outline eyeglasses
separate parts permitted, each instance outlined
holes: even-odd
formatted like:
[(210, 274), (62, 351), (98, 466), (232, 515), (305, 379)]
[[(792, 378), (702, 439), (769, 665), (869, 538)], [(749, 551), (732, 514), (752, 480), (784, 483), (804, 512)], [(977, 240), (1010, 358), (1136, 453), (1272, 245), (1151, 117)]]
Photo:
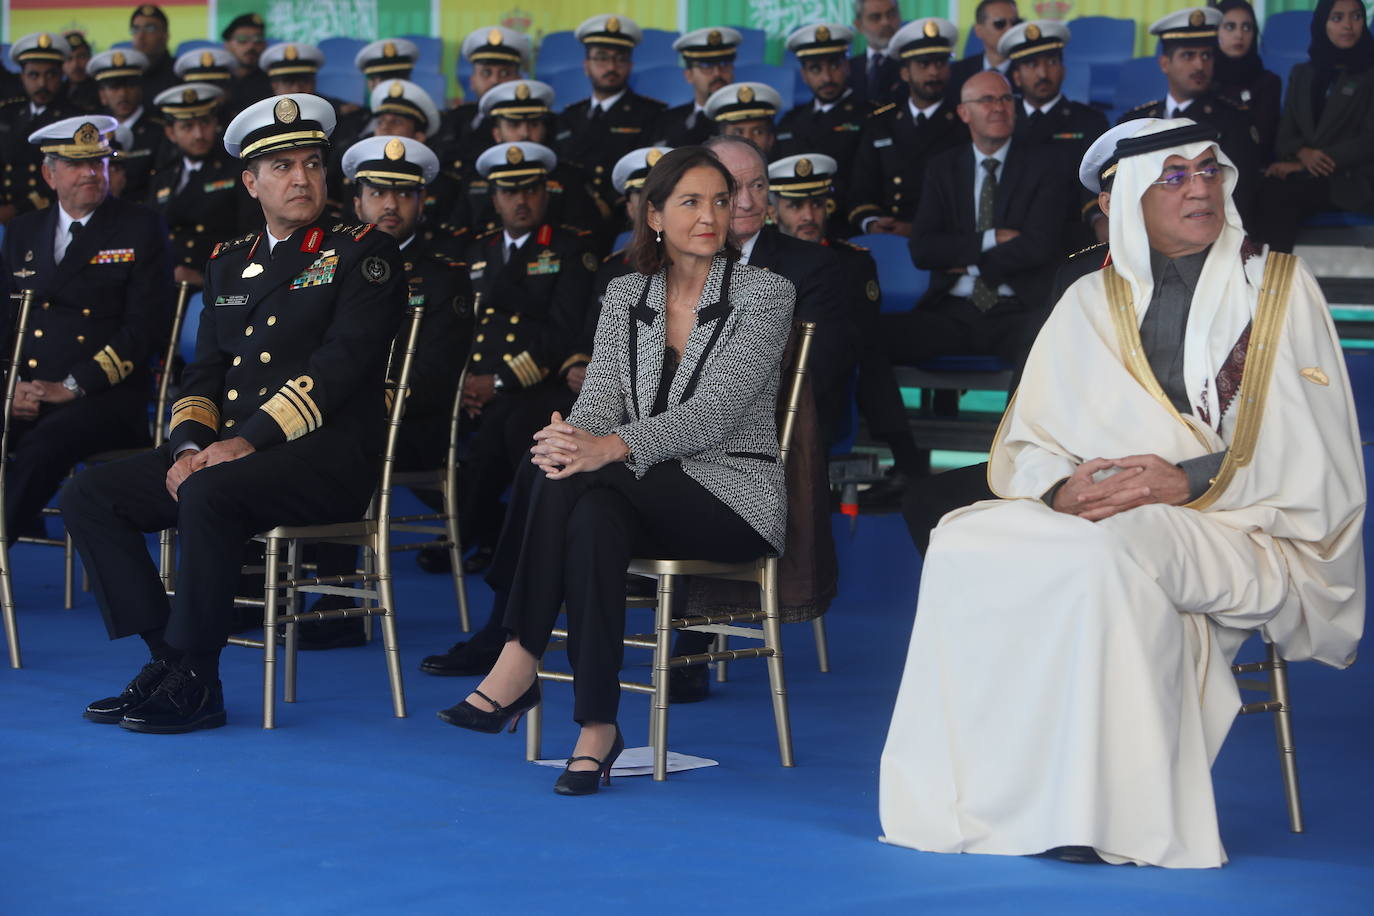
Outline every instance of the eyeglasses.
[(606, 52), (598, 52), (588, 55), (588, 59), (596, 63), (628, 63), (630, 60), (630, 55), (626, 53)]
[(136, 36), (141, 32), (145, 34), (154, 34), (163, 31), (164, 27), (159, 23), (153, 22), (140, 25), (132, 25), (130, 28), (130, 34)]
[(1002, 105), (1011, 106), (1014, 102), (1014, 97), (1008, 94), (997, 96), (984, 96), (976, 98), (962, 100), (962, 104), (976, 104), (984, 106)]
[(1021, 24), (1024, 20), (1018, 17), (1014, 18), (1002, 18), (991, 20), (990, 24), (995, 31), (1003, 31), (1012, 26)]
[(245, 45), (266, 44), (266, 40), (264, 36), (260, 34), (250, 34), (246, 35), (235, 35), (231, 37), (231, 41), (236, 44)]
[(717, 60), (713, 61), (693, 61), (690, 66), (700, 70), (713, 71), (723, 70), (728, 67), (733, 67), (735, 62), (732, 60)]
[(1159, 186), (1168, 191), (1177, 191), (1189, 184), (1194, 177), (1200, 177), (1206, 186), (1214, 184), (1223, 177), (1226, 167), (1221, 165), (1211, 165), (1196, 171), (1179, 170), (1165, 173), (1160, 179), (1150, 183), (1150, 186)]

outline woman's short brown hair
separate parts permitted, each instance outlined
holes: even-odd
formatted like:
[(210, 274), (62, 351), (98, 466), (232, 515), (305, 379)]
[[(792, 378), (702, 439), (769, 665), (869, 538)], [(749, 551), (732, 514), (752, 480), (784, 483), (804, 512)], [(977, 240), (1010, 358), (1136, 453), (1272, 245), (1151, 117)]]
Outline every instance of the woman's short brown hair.
[(649, 205), (661, 211), (684, 174), (694, 168), (704, 166), (716, 169), (724, 179), (728, 193), (733, 197), (735, 185), (732, 175), (709, 148), (701, 146), (689, 146), (675, 149), (665, 155), (649, 170), (634, 217), (633, 233), (627, 252), (629, 262), (638, 273), (652, 275), (670, 262), (661, 243), (655, 241), (656, 232), (648, 225), (647, 216)]

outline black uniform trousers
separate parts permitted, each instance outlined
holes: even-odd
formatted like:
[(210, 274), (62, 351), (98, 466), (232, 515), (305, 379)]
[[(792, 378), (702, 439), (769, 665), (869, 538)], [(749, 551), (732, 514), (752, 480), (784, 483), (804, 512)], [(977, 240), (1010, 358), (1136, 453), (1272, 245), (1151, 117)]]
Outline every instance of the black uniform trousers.
[(567, 604), (568, 652), (574, 675), (574, 719), (580, 723), (617, 721), (625, 623), (625, 576), (630, 560), (637, 556), (740, 562), (761, 556), (770, 549), (767, 541), (736, 513), (688, 475), (677, 460), (657, 463), (640, 479), (622, 462), (560, 480), (551, 480), (534, 464), (525, 462), (516, 477), (508, 516), (488, 578), (504, 613), (504, 626), (531, 654), (542, 656), (562, 605)]
[(36, 420), (12, 420), (12, 450), (6, 465), (6, 514), (7, 532), (11, 538), (39, 525), (41, 511), (57, 491), (74, 466), (83, 459), (105, 451), (149, 446), (147, 376), (138, 376), (112, 388), (57, 406), (46, 405)]
[(1256, 236), (1275, 251), (1292, 253), (1301, 223), (1317, 213), (1339, 209), (1332, 196), (1330, 179), (1326, 177), (1315, 177), (1304, 171), (1284, 178), (1267, 178), (1262, 182), (1256, 219)]
[(920, 304), (908, 312), (881, 315), (881, 328), (892, 363), (909, 366), (941, 355), (993, 355), (1021, 367), (1048, 312), (1043, 308), (1029, 308), (1016, 298), (1002, 297), (984, 313), (975, 307), (971, 299), (946, 295)]
[[(326, 524), (359, 520), (372, 494), (337, 479), (305, 455), (319, 452), (302, 438), (197, 471), (181, 484), (176, 501), (168, 494), (164, 480), (172, 461), (170, 445), (124, 460), (85, 469), (64, 488), (62, 506), (65, 521), (89, 575), (111, 639), (166, 628), (164, 639), (173, 647), (197, 652), (221, 649), (230, 631), (245, 542), (252, 536), (278, 525)], [(142, 534), (177, 527), (179, 554), (176, 597), (170, 603)]]

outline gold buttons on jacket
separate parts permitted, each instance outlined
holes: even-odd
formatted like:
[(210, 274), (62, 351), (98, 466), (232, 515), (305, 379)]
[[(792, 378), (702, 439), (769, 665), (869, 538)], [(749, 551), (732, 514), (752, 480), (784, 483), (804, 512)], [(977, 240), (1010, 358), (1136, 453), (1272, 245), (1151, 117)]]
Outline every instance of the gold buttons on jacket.
[(484, 342), (485, 338), (485, 334), (478, 334), (476, 337), (476, 342), (480, 343)]
[(241, 356), (235, 356), (232, 362), (232, 366), (236, 366), (240, 365), (242, 358)]
[[(475, 362), (480, 362), (482, 359), (482, 353), (474, 353), (472, 356), (472, 360)], [(31, 365), (34, 365), (33, 361), (31, 361)]]
[(519, 323), (520, 317), (517, 313), (517, 315), (511, 315), (509, 319), (509, 324), (515, 325)]
[(30, 358), (27, 362), (28, 368), (36, 368), (38, 365), (38, 361), (34, 358)]
[(244, 332), (245, 336), (250, 336), (253, 334), (254, 330), (253, 326), (247, 325)]
[(271, 359), (271, 354), (266, 351), (262, 351), (259, 356), (260, 361), (264, 364), (270, 363)]
[(275, 325), (277, 321), (276, 316), (269, 316), (266, 323), (269, 327)]
[(235, 420), (231, 419), (227, 419), (224, 424), (227, 429), (235, 425)]
[(266, 395), (268, 390), (266, 387), (264, 387), (259, 389), (258, 394), (260, 397)]
[(901, 176), (893, 176), (892, 180), (894, 184), (900, 185), (902, 182)]
[(84, 343), (85, 339), (84, 335), (77, 335), (75, 340), (79, 343)]
[(516, 335), (508, 333), (505, 338), (506, 342), (511, 343), (515, 341)]
[(35, 338), (41, 338), (45, 335), (42, 329), (35, 329), (33, 333)]
[(238, 399), (238, 392), (234, 389), (230, 389), (226, 394), (227, 399), (232, 401)]
[[(83, 308), (81, 312), (83, 317), (90, 317), (92, 311), (88, 308)], [(47, 308), (49, 304), (45, 303), (44, 307)]]

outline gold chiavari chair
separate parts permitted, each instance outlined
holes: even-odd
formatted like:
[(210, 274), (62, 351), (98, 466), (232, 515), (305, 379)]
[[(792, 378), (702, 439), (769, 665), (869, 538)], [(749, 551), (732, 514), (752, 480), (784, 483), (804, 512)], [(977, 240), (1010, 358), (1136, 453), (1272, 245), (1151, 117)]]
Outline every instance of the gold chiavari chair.
[[(654, 755), (653, 780), (664, 781), (667, 775), (668, 698), (670, 669), (686, 665), (766, 658), (781, 766), (792, 767), (794, 763), (784, 672), (777, 581), (778, 555), (773, 554), (736, 564), (704, 561), (637, 558), (632, 561), (628, 572), (658, 580), (653, 634), (626, 636), (624, 646), (653, 652), (651, 683), (620, 680), (622, 691), (651, 695), (649, 733)], [(699, 576), (757, 583), (761, 609), (749, 612), (692, 616), (673, 619), (674, 580), (682, 576)], [(798, 326), (795, 355), (786, 378), (785, 398), (779, 433), (779, 459), (784, 469), (792, 441), (816, 324), (805, 321)], [(673, 632), (684, 629), (715, 634), (719, 640), (711, 652), (673, 657), (670, 646)], [(539, 760), (542, 728), (542, 704), (528, 712), (526, 759)], [(572, 673), (544, 670), (542, 661), (537, 676), (545, 681), (572, 682)], [(719, 638), (724, 636), (750, 640), (759, 645), (736, 649), (722, 648)], [(566, 647), (567, 630), (555, 628), (550, 648)]]
[[(263, 728), (275, 728), (276, 671), (278, 656), (277, 630), (284, 630), (284, 703), (296, 700), (296, 624), (301, 621), (380, 617), (394, 713), (399, 719), (407, 716), (397, 640), (391, 564), (391, 506), (394, 459), (424, 308), (417, 305), (407, 307), (408, 321), (402, 331), (405, 347), (396, 383), (388, 385), (390, 400), (387, 432), (379, 485), (366, 517), (357, 522), (310, 526), (279, 526), (258, 536), (265, 544), (265, 590), (262, 640), (231, 637), (228, 643), (264, 650)], [(364, 548), (364, 572), (337, 576), (305, 576), (299, 553), (303, 543), (340, 543)], [(341, 595), (362, 600), (362, 606), (323, 611), (296, 612), (297, 593)]]
[(1237, 675), (1252, 674), (1268, 674), (1264, 679), (1237, 677), (1237, 684), (1241, 689), (1265, 694), (1268, 699), (1244, 703), (1239, 710), (1240, 716), (1273, 712), (1278, 756), (1281, 769), (1291, 832), (1304, 833), (1302, 808), (1296, 761), (1286, 660), (1280, 655), (1276, 646), (1271, 643), (1266, 646), (1266, 660), (1232, 665), (1232, 672)]
[[(9, 454), (10, 419), (18, 377), (23, 341), (27, 332), (29, 317), (35, 296), (33, 291), (26, 289), (16, 296), (20, 303), (8, 368), (5, 374), (5, 393), (3, 422), (0, 426), (0, 508), (5, 504), (6, 465)], [(0, 606), (7, 643), (10, 666), (15, 669), (22, 667), (15, 606), (8, 534), (4, 512), (0, 510)]]

